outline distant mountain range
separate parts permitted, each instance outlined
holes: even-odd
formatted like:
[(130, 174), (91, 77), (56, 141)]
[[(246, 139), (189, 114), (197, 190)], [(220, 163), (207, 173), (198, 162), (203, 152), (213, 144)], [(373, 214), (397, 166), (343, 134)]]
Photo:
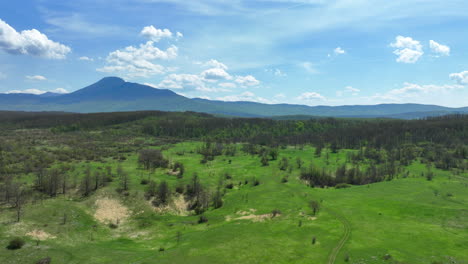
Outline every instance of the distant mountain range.
[(433, 105), (411, 104), (350, 105), (342, 106), (311, 106), (287, 104), (266, 104), (242, 101), (234, 102), (216, 101), (196, 98), (192, 99), (179, 95), (170, 90), (164, 89), (156, 89), (152, 87), (136, 83), (126, 82), (122, 79), (117, 77), (107, 77), (89, 86), (68, 94), (45, 93), (40, 95), (26, 94), (0, 94), (0, 110), (21, 111), (59, 111), (88, 113), (93, 112), (104, 112), (150, 110), (173, 111), (194, 111), (222, 115), (248, 117), (264, 117), (289, 118), (286, 116), (297, 116), (297, 118), (309, 118), (313, 116), (348, 117), (359, 117), (366, 118), (377, 117), (409, 119), (458, 113), (468, 113), (468, 107), (452, 108)]

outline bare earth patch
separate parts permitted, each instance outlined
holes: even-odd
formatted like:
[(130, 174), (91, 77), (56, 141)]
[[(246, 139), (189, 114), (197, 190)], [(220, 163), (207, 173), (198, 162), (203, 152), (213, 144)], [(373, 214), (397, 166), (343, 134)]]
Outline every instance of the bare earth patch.
[(106, 198), (102, 198), (95, 201), (96, 211), (94, 217), (99, 221), (103, 223), (110, 223), (119, 224), (123, 222), (128, 218), (130, 214), (129, 210), (118, 201), (118, 200)]
[(185, 199), (183, 195), (179, 195), (174, 197), (167, 206), (162, 206), (154, 208), (156, 212), (161, 213), (169, 213), (174, 215), (185, 216), (186, 216), (190, 213), (187, 209), (189, 204)]
[(235, 218), (229, 215), (225, 217), (226, 221), (237, 220), (250, 220), (254, 222), (262, 222), (268, 219), (271, 219), (280, 215), (278, 214), (275, 216), (274, 217), (272, 213), (268, 214), (255, 215), (256, 209), (249, 209), (249, 211), (239, 211), (235, 213), (242, 216)]
[(30, 232), (26, 233), (26, 235), (31, 237), (37, 240), (41, 240), (41, 241), (49, 239), (53, 239), (57, 237), (50, 234), (45, 232), (46, 231), (35, 229), (37, 230), (33, 230)]

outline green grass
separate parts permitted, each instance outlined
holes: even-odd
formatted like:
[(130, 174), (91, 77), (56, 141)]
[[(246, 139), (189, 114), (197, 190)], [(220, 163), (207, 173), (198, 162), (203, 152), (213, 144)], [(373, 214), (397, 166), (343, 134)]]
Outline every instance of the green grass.
[[(31, 263), (49, 255), (54, 263), (327, 263), (330, 254), (344, 235), (343, 218), (350, 223), (351, 235), (337, 255), (335, 263), (345, 263), (345, 254), (349, 255), (349, 263), (431, 263), (438, 260), (444, 263), (468, 263), (468, 174), (454, 175), (449, 172), (434, 169), (435, 177), (431, 182), (419, 175), (426, 167), (416, 161), (407, 168), (411, 177), (343, 189), (325, 188), (309, 188), (298, 179), (299, 171), (296, 167), (291, 173), (278, 170), (278, 161), (271, 161), (269, 166), (261, 167), (259, 157), (247, 155), (239, 151), (235, 157), (220, 156), (205, 164), (200, 164), (201, 156), (195, 151), (200, 142), (185, 142), (173, 146), (163, 153), (172, 161), (181, 161), (187, 170), (182, 180), (168, 174), (160, 168), (153, 175), (137, 167), (137, 154), (131, 154), (121, 165), (131, 175), (131, 188), (129, 197), (120, 197), (116, 192), (117, 180), (88, 198), (77, 198), (70, 194), (27, 205), (21, 223), (13, 223), (14, 213), (11, 209), (3, 208), (0, 212), (0, 263)], [(199, 216), (181, 216), (157, 213), (143, 197), (144, 186), (140, 184), (140, 179), (148, 177), (157, 181), (166, 180), (173, 187), (180, 181), (188, 183), (193, 173), (198, 173), (203, 184), (214, 188), (222, 175), (228, 171), (234, 179), (224, 181), (234, 183), (236, 187), (226, 192), (223, 208), (207, 211), (205, 215), (209, 221), (205, 224), (194, 224)], [(114, 230), (94, 219), (94, 201), (104, 196), (118, 199), (133, 212), (133, 216)], [(346, 149), (336, 154), (330, 153), (328, 163), (324, 152), (320, 158), (315, 157), (313, 148), (307, 146), (302, 149), (288, 148), (280, 150), (279, 158), (288, 157), (293, 165), (298, 156), (306, 162), (333, 170), (346, 159)], [(227, 215), (233, 218), (241, 217), (236, 212), (254, 209), (256, 215), (271, 213), (274, 208), (282, 211), (280, 216), (261, 222), (246, 220), (226, 220)], [(34, 229), (40, 229), (57, 237), (43, 241), (36, 247), (36, 242), (24, 234)], [(18, 236), (23, 237), (28, 241), (22, 249), (12, 251), (5, 248), (11, 238)], [(79, 172), (89, 164), (92, 168), (111, 166), (115, 169), (119, 163), (109, 158), (105, 164), (94, 162), (77, 164)], [(322, 200), (322, 207), (315, 220), (310, 219), (311, 209), (307, 206), (310, 200)], [(252, 186), (251, 182), (256, 177), (261, 185)], [(64, 212), (67, 214), (67, 224), (61, 224)], [(288, 174), (288, 183), (281, 183), (281, 179)], [(385, 254), (392, 255), (390, 260), (382, 259)], [(312, 236), (317, 238), (316, 244), (312, 245)], [(250, 182), (246, 185), (237, 186), (246, 180)], [(179, 243), (176, 236), (179, 231), (181, 235)], [(185, 151), (184, 155), (176, 155), (181, 151)]]

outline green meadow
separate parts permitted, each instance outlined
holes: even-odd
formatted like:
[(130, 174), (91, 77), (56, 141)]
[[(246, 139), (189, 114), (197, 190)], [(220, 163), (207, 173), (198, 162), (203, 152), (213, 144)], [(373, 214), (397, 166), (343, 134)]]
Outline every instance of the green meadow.
[[(182, 178), (173, 175), (166, 169), (146, 170), (138, 166), (138, 152), (124, 153), (125, 159), (106, 158), (101, 161), (74, 161), (75, 173), (81, 175), (87, 167), (103, 171), (108, 166), (115, 172), (119, 166), (128, 174), (128, 191), (123, 195), (115, 191), (120, 184), (117, 178), (87, 197), (77, 195), (77, 190), (51, 198), (40, 197), (25, 205), (22, 211), (21, 221), (15, 222), (16, 210), (5, 205), (0, 212), (0, 263), (33, 263), (49, 256), (53, 263), (304, 263), (411, 263), (468, 263), (468, 173), (431, 168), (434, 176), (430, 181), (421, 174), (427, 171), (427, 166), (416, 159), (399, 171), (394, 179), (365, 185), (350, 185), (345, 188), (323, 187), (310, 187), (300, 179), (300, 170), (296, 164), (298, 157), (304, 162), (303, 166), (314, 166), (334, 171), (347, 160), (347, 154), (358, 150), (341, 149), (336, 154), (325, 148), (319, 158), (313, 146), (279, 148), (278, 159), (269, 161), (268, 166), (261, 166), (260, 157), (239, 151), (233, 156), (221, 155), (201, 164), (202, 157), (196, 150), (204, 144), (195, 140), (151, 148), (163, 149), (163, 155), (170, 163), (181, 162), (186, 167)], [(189, 184), (195, 172), (203, 184), (212, 192), (219, 186), (223, 186), (223, 206), (216, 209), (212, 206), (202, 214), (207, 220), (200, 223), (200, 216), (186, 209), (183, 197), (173, 192), (167, 207), (156, 207), (143, 197), (148, 186), (143, 180), (166, 181), (172, 191), (179, 185)], [(20, 250), (6, 250), (9, 241), (16, 237), (22, 237), (26, 243)], [(288, 159), (291, 169), (279, 170), (279, 163), (283, 157)], [(321, 206), (314, 216), (310, 201), (317, 201)], [(34, 177), (31, 173), (22, 179), (27, 184), (32, 184)], [(362, 168), (369, 166), (363, 161)]]

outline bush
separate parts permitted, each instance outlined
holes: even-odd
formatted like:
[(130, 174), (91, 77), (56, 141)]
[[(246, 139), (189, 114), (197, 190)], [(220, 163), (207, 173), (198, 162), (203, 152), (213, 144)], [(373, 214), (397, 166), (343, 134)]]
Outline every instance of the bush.
[(24, 246), (25, 242), (22, 238), (15, 238), (11, 240), (10, 241), (7, 247), (6, 248), (10, 250), (13, 250), (20, 249)]
[(200, 224), (208, 222), (208, 220), (206, 216), (202, 215), (199, 217), (198, 224)]
[(51, 259), (50, 257), (46, 257), (46, 258), (41, 259), (36, 262), (36, 264), (49, 264), (51, 263)]
[(351, 187), (351, 185), (346, 183), (340, 183), (335, 186), (336, 189), (349, 188)]
[(275, 217), (281, 214), (281, 211), (279, 209), (275, 209), (273, 210), (272, 211), (272, 217)]
[(258, 186), (260, 183), (258, 179), (254, 179), (253, 184), (253, 186)]
[(117, 229), (118, 227), (118, 225), (113, 223), (109, 223), (108, 226), (109, 228), (113, 229)]
[(140, 182), (141, 185), (147, 185), (149, 182), (149, 180), (147, 179), (142, 179)]
[(227, 184), (225, 188), (228, 189), (233, 189), (234, 186), (233, 183), (228, 183), (230, 184)]

